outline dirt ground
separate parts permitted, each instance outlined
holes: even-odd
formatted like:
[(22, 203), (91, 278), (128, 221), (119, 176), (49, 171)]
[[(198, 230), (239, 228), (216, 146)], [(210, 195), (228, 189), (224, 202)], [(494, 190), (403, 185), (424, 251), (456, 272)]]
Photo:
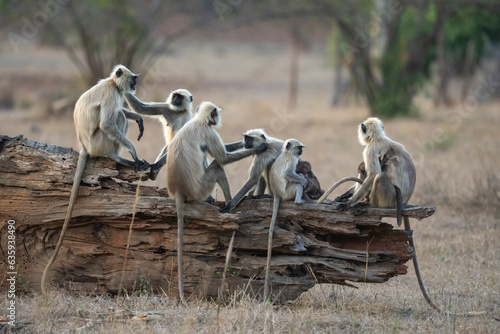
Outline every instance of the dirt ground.
[[(404, 144), (414, 159), (417, 169), (417, 187), (410, 204), (433, 205), (438, 209), (432, 217), (413, 224), (415, 240), (423, 278), (433, 300), (443, 309), (453, 312), (484, 311), (482, 315), (475, 317), (438, 314), (429, 307), (421, 295), (411, 263), (407, 275), (394, 278), (384, 285), (356, 284), (358, 289), (325, 285), (317, 286), (291, 304), (278, 306), (263, 305), (248, 298), (235, 300), (221, 310), (220, 331), (230, 333), (274, 332), (279, 333), (390, 333), (492, 333), (500, 331), (500, 196), (499, 147), (500, 101), (489, 101), (479, 104), (456, 103), (452, 106), (435, 108), (432, 103), (433, 87), (431, 83), (416, 99), (419, 115), (408, 119), (384, 120), (386, 135)], [(177, 44), (177, 52), (164, 56), (139, 80), (137, 96), (144, 101), (164, 101), (172, 89), (187, 88), (194, 96), (194, 104), (209, 100), (223, 107), (221, 137), (227, 142), (239, 140), (242, 132), (254, 128), (264, 128), (270, 135), (283, 139), (296, 138), (305, 144), (303, 159), (310, 161), (322, 187), (326, 188), (340, 177), (355, 175), (363, 148), (357, 141), (357, 125), (370, 114), (360, 99), (345, 96), (339, 106), (331, 108), (333, 73), (327, 51), (321, 47), (314, 47), (300, 58), (298, 107), (294, 110), (286, 110), (290, 49), (287, 44), (189, 41)], [(214, 333), (217, 329), (216, 304), (208, 301), (192, 301), (188, 308), (180, 306), (175, 299), (164, 296), (136, 296), (119, 300), (102, 296), (78, 296), (65, 291), (53, 291), (48, 298), (29, 293), (19, 297), (17, 313), (20, 324), (33, 332), (95, 332), (99, 333), (150, 332)], [(0, 49), (0, 134), (12, 136), (22, 134), (29, 139), (78, 149), (71, 113), (56, 115), (47, 114), (47, 97), (76, 99), (86, 89), (75, 80), (77, 72), (61, 51), (34, 47), (21, 54), (14, 54), (5, 44)], [(147, 118), (144, 137), (138, 142), (136, 124), (131, 124), (128, 137), (136, 147), (139, 157), (153, 162), (163, 145), (160, 123)], [(228, 166), (227, 171), (233, 194), (244, 184), (250, 160)], [(163, 172), (158, 180), (148, 184), (165, 187), (165, 176)], [(133, 320), (132, 316), (148, 313), (149, 321)], [(0, 300), (0, 317), (6, 308), (6, 297)], [(344, 188), (336, 190), (332, 197), (343, 192)]]

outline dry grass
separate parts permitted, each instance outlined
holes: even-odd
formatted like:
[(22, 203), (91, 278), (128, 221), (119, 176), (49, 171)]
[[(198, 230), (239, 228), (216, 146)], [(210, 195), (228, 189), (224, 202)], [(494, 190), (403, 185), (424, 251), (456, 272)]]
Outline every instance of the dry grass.
[[(437, 214), (421, 222), (414, 222), (415, 240), (423, 277), (431, 296), (441, 308), (453, 311), (484, 310), (485, 314), (476, 318), (437, 314), (423, 301), (412, 267), (406, 276), (397, 277), (382, 285), (358, 285), (358, 289), (324, 285), (315, 287), (291, 304), (278, 306), (264, 305), (246, 297), (234, 299), (221, 310), (220, 331), (230, 333), (272, 332), (279, 333), (390, 333), (492, 333), (500, 331), (500, 172), (496, 166), (500, 165), (498, 126), (500, 122), (499, 102), (484, 104), (458, 123), (452, 121), (462, 106), (436, 110), (425, 97), (419, 97), (420, 118), (385, 121), (386, 134), (407, 146), (417, 165), (417, 188), (411, 203), (437, 206)], [(301, 59), (299, 106), (296, 111), (285, 112), (288, 54), (287, 46), (271, 44), (245, 45), (218, 43), (214, 46), (204, 43), (196, 54), (192, 43), (181, 44), (177, 54), (165, 57), (154, 67), (154, 75), (141, 77), (138, 95), (143, 100), (164, 100), (171, 89), (186, 87), (194, 94), (196, 104), (205, 99), (223, 105), (223, 126), (220, 132), (226, 142), (240, 140), (240, 132), (260, 126), (279, 138), (296, 137), (308, 146), (304, 151), (304, 159), (310, 161), (324, 188), (343, 176), (354, 175), (361, 158), (362, 147), (356, 141), (356, 125), (368, 115), (365, 107), (356, 104), (329, 109), (331, 74), (324, 50), (315, 49)], [(54, 291), (47, 297), (31, 294), (19, 296), (17, 314), (25, 329), (36, 332), (159, 333), (167, 332), (212, 333), (217, 331), (216, 302), (193, 300), (188, 308), (180, 306), (177, 300), (163, 296), (135, 296), (128, 298), (112, 298), (105, 296), (80, 296), (74, 292)], [(18, 109), (14, 112), (0, 112), (0, 133), (10, 135), (22, 133), (29, 139), (78, 148), (70, 117), (45, 119), (33, 118), (32, 109)], [(9, 67), (8, 75), (24, 77), (31, 73), (41, 76), (49, 75), (55, 58), (66, 64), (62, 55), (49, 50), (40, 50), (30, 66), (20, 66), (7, 51), (0, 55), (0, 68)], [(162, 146), (160, 126), (147, 119), (145, 136), (136, 146), (139, 156), (153, 161)], [(227, 168), (234, 193), (244, 182), (250, 162), (245, 161)], [(29, 82), (19, 81), (16, 95), (36, 96)], [(129, 137), (135, 143), (137, 130), (132, 123)], [(143, 313), (148, 313), (148, 322), (131, 318)], [(68, 71), (58, 71), (58, 76), (75, 74), (65, 66)], [(0, 300), (0, 310), (6, 310), (6, 297)], [(164, 174), (154, 185), (164, 186)]]

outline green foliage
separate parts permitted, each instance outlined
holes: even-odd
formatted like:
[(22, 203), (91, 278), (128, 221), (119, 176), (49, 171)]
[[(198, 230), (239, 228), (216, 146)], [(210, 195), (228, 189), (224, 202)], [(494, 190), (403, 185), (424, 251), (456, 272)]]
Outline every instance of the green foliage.
[[(486, 40), (500, 41), (500, 23), (495, 12), (471, 3), (465, 3), (461, 6), (432, 0), (426, 3), (412, 3), (407, 5), (404, 10), (393, 14), (388, 21), (386, 16), (387, 30), (391, 24), (395, 24), (396, 33), (392, 35), (387, 32), (385, 43), (382, 47), (376, 45), (378, 36), (373, 35), (373, 29), (368, 31), (365, 27), (369, 26), (370, 15), (374, 10), (366, 3), (339, 19), (341, 36), (334, 36), (330, 39), (341, 48), (345, 57), (354, 55), (356, 61), (353, 72), (358, 89), (365, 95), (372, 114), (386, 118), (411, 115), (415, 109), (412, 103), (413, 97), (431, 77), (431, 65), (436, 59), (436, 38), (439, 31), (439, 23), (443, 22), (445, 34), (445, 52), (448, 62), (453, 62), (458, 72), (463, 66), (467, 45), (471, 39), (476, 44), (475, 57), (476, 63), (483, 53)], [(359, 28), (364, 28), (365, 37), (360, 38)], [(375, 48), (381, 52), (374, 53)]]
[(29, 292), (31, 287), (30, 284), (30, 282), (24, 282), (20, 274), (17, 274), (16, 279), (18, 287), (20, 287), (21, 291), (21, 292), (25, 294)]
[(473, 41), (475, 45), (474, 61), (477, 63), (484, 52), (487, 40), (496, 42), (500, 40), (500, 20), (498, 20), (498, 14), (493, 11), (483, 9), (472, 6), (463, 6), (449, 16), (445, 23), (445, 43), (446, 51), (457, 60), (455, 68), (460, 75), (466, 53), (468, 41)]
[(149, 274), (146, 276), (140, 275), (139, 278), (139, 290), (135, 291), (135, 294), (138, 296), (144, 295), (148, 295), (151, 287), (151, 283), (149, 279)]
[(376, 97), (369, 103), (371, 111), (374, 115), (381, 116), (386, 118), (409, 115), (413, 109), (412, 100), (415, 93), (430, 77), (430, 66), (432, 59), (431, 54), (422, 54), (423, 59), (423, 63), (418, 69), (414, 69), (409, 66), (413, 44), (418, 40), (430, 33), (436, 17), (434, 6), (429, 6), (424, 13), (419, 12), (416, 8), (412, 7), (407, 8), (402, 14), (398, 28), (398, 33), (395, 41), (391, 43), (392, 47), (385, 50), (381, 57), (379, 64), (379, 68), (383, 82), (381, 88)]

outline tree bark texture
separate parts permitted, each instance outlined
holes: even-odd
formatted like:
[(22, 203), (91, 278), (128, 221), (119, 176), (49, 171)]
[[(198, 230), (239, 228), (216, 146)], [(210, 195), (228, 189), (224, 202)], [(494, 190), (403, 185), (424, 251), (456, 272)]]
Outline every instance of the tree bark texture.
[[(147, 290), (177, 296), (177, 231), (175, 201), (167, 197), (166, 190), (141, 185), (129, 245), (127, 241), (133, 213), (137, 184), (130, 183), (144, 177), (105, 158), (93, 158), (88, 161), (71, 221), (61, 250), (50, 275), (51, 285), (85, 293), (117, 293), (123, 289), (130, 293)], [(411, 259), (413, 250), (408, 243), (408, 232), (392, 228), (392, 224), (382, 221), (383, 217), (394, 218), (397, 212), (392, 209), (359, 208), (348, 212), (340, 212), (332, 201), (321, 205), (286, 202), (281, 204), (274, 236), (271, 279), (273, 295), (280, 301), (292, 300), (318, 283), (350, 285), (354, 282), (381, 283), (397, 275), (406, 275), (405, 262)], [(10, 273), (8, 253), (9, 223), (15, 225), (16, 275), (38, 292), (43, 270), (55, 246), (63, 223), (79, 153), (71, 149), (34, 142), (20, 136), (13, 138), (0, 135), (0, 276), (5, 277)], [(188, 202), (185, 207), (184, 256), (184, 285), (187, 296), (216, 297), (220, 286), (225, 257), (232, 233), (236, 231), (233, 254), (226, 282), (228, 291), (245, 291), (250, 294), (261, 295), (265, 273), (268, 229), (272, 213), (272, 197), (246, 199), (230, 214), (221, 214), (218, 207), (206, 203)], [(433, 214), (436, 208), (412, 206), (404, 209), (403, 214), (420, 220)], [(7, 287), (6, 279), (1, 280), (2, 289)]]

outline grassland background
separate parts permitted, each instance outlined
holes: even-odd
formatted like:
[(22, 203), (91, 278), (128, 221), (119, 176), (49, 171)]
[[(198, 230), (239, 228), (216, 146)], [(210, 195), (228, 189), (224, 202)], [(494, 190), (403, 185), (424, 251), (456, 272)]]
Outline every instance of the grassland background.
[[(432, 103), (434, 84), (429, 84), (417, 98), (418, 116), (407, 119), (384, 120), (386, 133), (391, 138), (404, 144), (417, 162), (417, 186), (410, 204), (433, 205), (438, 209), (433, 216), (420, 222), (413, 222), (414, 234), (423, 277), (431, 296), (441, 308), (453, 311), (486, 311), (479, 318), (437, 314), (426, 303), (420, 293), (411, 263), (407, 275), (394, 278), (385, 284), (356, 284), (358, 289), (326, 285), (317, 286), (290, 304), (278, 306), (263, 305), (246, 297), (221, 309), (220, 331), (231, 333), (273, 332), (278, 333), (494, 333), (500, 331), (500, 199), (499, 145), (500, 101), (486, 101), (464, 114), (464, 105), (457, 102), (454, 106), (435, 108)], [(323, 47), (315, 46), (301, 56), (298, 106), (294, 112), (285, 110), (290, 49), (287, 43), (247, 42), (221, 39), (217, 41), (192, 40), (175, 44), (175, 52), (166, 55), (139, 79), (137, 96), (145, 101), (163, 101), (173, 89), (184, 87), (193, 93), (195, 105), (207, 100), (222, 106), (223, 124), (220, 133), (225, 142), (239, 141), (242, 132), (252, 128), (263, 128), (271, 135), (283, 139), (294, 137), (307, 145), (302, 158), (311, 162), (315, 173), (325, 189), (338, 178), (355, 174), (363, 149), (357, 141), (357, 125), (369, 115), (365, 104), (353, 96), (345, 96), (339, 106), (330, 108), (333, 74), (327, 51)], [(119, 299), (102, 296), (83, 296), (55, 289), (46, 298), (32, 292), (18, 298), (17, 313), (20, 326), (29, 332), (54, 333), (64, 332), (135, 333), (176, 332), (189, 333), (212, 333), (217, 330), (216, 303), (194, 299), (188, 308), (180, 306), (176, 300), (165, 296), (141, 296)], [(33, 45), (16, 54), (6, 43), (0, 46), (0, 101), (14, 109), (0, 107), (0, 134), (12, 136), (22, 134), (29, 139), (78, 149), (71, 113), (50, 116), (46, 101), (67, 97), (76, 99), (86, 88), (78, 82), (75, 70), (62, 52)], [(145, 136), (138, 142), (136, 125), (131, 123), (128, 137), (136, 147), (139, 157), (153, 162), (164, 143), (160, 126), (155, 120), (145, 119)], [(227, 167), (233, 194), (244, 184), (250, 161), (246, 160)], [(132, 320), (132, 315), (149, 313), (149, 321)], [(148, 184), (165, 187), (165, 176), (163, 172), (158, 180)], [(1, 292), (0, 316), (6, 308), (5, 292)], [(459, 90), (460, 82), (454, 82), (452, 90)]]

